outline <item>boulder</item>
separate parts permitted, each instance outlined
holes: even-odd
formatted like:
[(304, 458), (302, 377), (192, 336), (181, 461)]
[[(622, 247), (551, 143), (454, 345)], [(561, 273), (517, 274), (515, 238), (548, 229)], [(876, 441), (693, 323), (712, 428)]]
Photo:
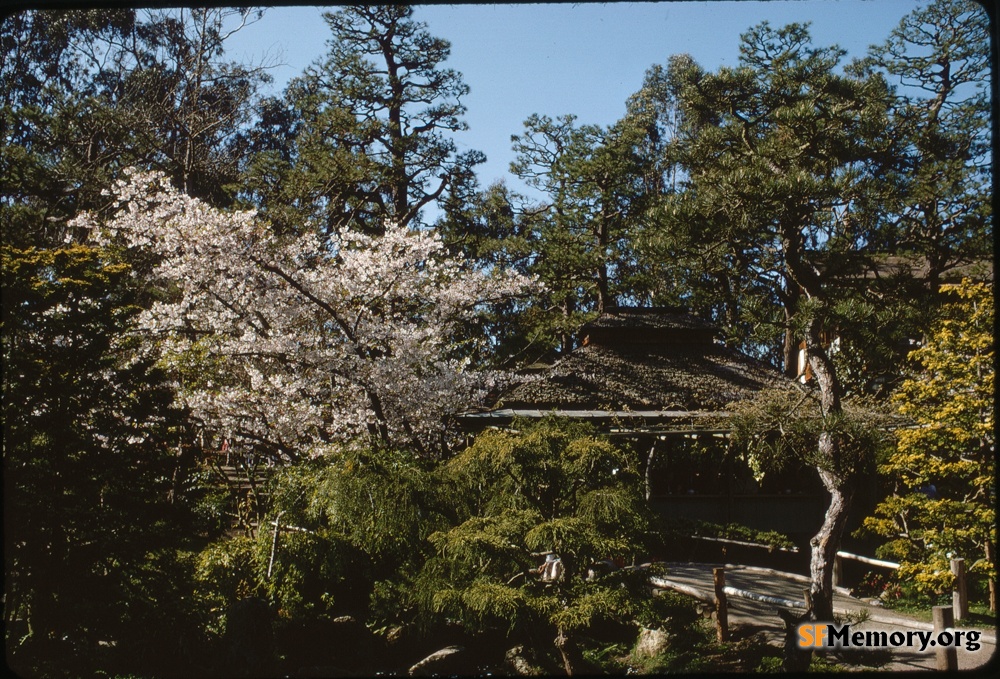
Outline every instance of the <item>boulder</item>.
[(388, 629), (385, 635), (385, 640), (388, 645), (400, 645), (408, 634), (408, 628), (401, 625), (397, 625)]
[(329, 679), (332, 677), (346, 677), (351, 676), (351, 673), (341, 667), (333, 666), (317, 666), (313, 667), (308, 667), (300, 668), (291, 676), (295, 679)]
[(670, 645), (669, 635), (664, 631), (660, 629), (643, 627), (640, 631), (634, 650), (635, 657), (650, 658), (660, 655), (668, 649)]
[(338, 664), (349, 670), (357, 670), (365, 666), (371, 658), (374, 642), (372, 633), (368, 628), (353, 617), (345, 615), (334, 618), (331, 622), (330, 629), (330, 641), (336, 651), (334, 656)]
[(424, 656), (432, 649), (421, 643), (421, 638), (412, 625), (397, 625), (387, 629), (378, 641), (382, 642), (375, 646), (375, 653), (378, 659), (377, 665), (392, 668), (392, 672), (402, 674), (416, 659)]
[(466, 660), (463, 646), (450, 646), (431, 654), (409, 668), (408, 676), (424, 676), (460, 674), (462, 666)]
[(546, 672), (532, 663), (527, 657), (527, 653), (523, 646), (517, 646), (508, 650), (505, 654), (505, 666), (511, 670), (515, 675), (522, 676), (540, 676), (546, 674)]

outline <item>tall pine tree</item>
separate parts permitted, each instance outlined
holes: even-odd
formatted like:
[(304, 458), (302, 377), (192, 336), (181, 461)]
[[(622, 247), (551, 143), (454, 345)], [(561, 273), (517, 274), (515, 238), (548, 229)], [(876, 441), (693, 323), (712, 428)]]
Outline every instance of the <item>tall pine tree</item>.
[[(829, 350), (829, 334), (845, 327), (842, 312), (854, 302), (835, 281), (846, 273), (853, 255), (867, 252), (866, 225), (853, 207), (881, 181), (884, 163), (892, 159), (891, 141), (885, 137), (888, 112), (888, 89), (883, 79), (838, 74), (842, 49), (813, 47), (806, 26), (794, 24), (775, 30), (765, 22), (742, 35), (739, 65), (703, 75), (691, 68), (680, 92), (685, 114), (682, 163), (686, 173), (683, 195), (686, 207), (677, 214), (699, 222), (706, 247), (718, 247), (753, 257), (747, 270), (784, 291), (789, 326), (804, 338), (807, 359), (818, 386), (823, 416), (835, 423), (841, 416), (845, 389)], [(819, 620), (832, 619), (832, 569), (860, 468), (852, 463), (848, 444), (833, 426), (819, 435), (816, 467), (831, 500), (822, 526), (812, 541), (811, 572), (812, 614)]]
[(469, 92), (459, 73), (441, 66), (450, 53), (450, 43), (427, 32), (426, 25), (413, 19), (414, 8), (400, 5), (349, 6), (324, 15), (332, 33), (329, 53), (289, 85), (283, 105), (271, 104), (270, 129), (277, 137), (258, 140), (262, 153), (251, 163), (247, 180), (252, 189), (249, 196), (280, 229), (299, 230), (310, 219), (321, 232), (332, 233), (348, 226), (371, 235), (383, 234), (387, 221), (404, 226), (424, 223), (424, 211), (460, 184), (484, 157), (478, 151), (459, 153), (451, 134), (465, 130), (463, 97)]

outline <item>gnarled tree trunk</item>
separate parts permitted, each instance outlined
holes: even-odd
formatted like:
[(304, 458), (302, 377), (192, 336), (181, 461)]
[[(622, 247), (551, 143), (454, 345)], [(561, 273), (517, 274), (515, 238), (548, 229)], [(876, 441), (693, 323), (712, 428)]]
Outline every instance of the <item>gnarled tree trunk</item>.
[[(849, 508), (854, 494), (853, 474), (843, 468), (842, 459), (844, 454), (843, 443), (834, 432), (824, 431), (819, 435), (817, 468), (821, 481), (831, 497), (820, 529), (811, 540), (810, 577), (811, 612), (814, 620), (833, 621), (833, 571), (835, 559), (847, 521)], [(823, 418), (839, 416), (842, 412), (840, 395), (841, 387), (826, 352), (819, 344), (819, 338), (814, 326), (810, 322), (806, 340), (809, 363), (819, 385)]]
[[(837, 475), (821, 468), (819, 474), (824, 486), (831, 495), (830, 503), (827, 509), (822, 526), (818, 532), (810, 541), (811, 548), (810, 569), (810, 591), (813, 619), (820, 621), (833, 621), (833, 572), (835, 559), (846, 524), (848, 512), (853, 494), (853, 488)], [(821, 438), (821, 449), (823, 445), (822, 438), (830, 438), (830, 434), (824, 433)]]
[[(846, 524), (848, 512), (853, 495), (854, 473), (844, 462), (843, 442), (837, 434), (826, 429), (819, 435), (816, 466), (823, 484), (831, 496), (822, 526), (811, 541), (810, 576), (810, 612), (814, 621), (833, 621), (833, 571), (835, 559)], [(827, 300), (818, 271), (803, 260), (804, 246), (799, 229), (786, 229), (783, 242), (789, 276), (792, 283), (798, 285), (812, 306), (804, 328), (806, 359), (819, 388), (821, 411), (825, 422), (842, 415), (842, 399), (843, 389), (836, 373), (836, 369), (823, 343), (823, 318)]]

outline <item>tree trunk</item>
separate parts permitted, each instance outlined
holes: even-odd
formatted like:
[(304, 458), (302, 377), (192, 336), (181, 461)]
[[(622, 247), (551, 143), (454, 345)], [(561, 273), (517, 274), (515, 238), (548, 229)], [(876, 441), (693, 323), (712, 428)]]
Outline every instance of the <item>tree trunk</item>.
[(609, 235), (610, 231), (608, 209), (609, 198), (606, 191), (602, 191), (602, 210), (598, 221), (597, 240), (597, 250), (600, 254), (600, 260), (598, 264), (598, 299), (597, 310), (599, 314), (603, 314), (611, 305), (610, 280), (608, 258)]
[(799, 375), (799, 344), (793, 328), (793, 322), (801, 294), (801, 290), (796, 282), (786, 277), (785, 282), (785, 289), (778, 294), (783, 308), (785, 322), (783, 354), (783, 371), (786, 377), (796, 379)]
[[(409, 180), (407, 176), (405, 138), (402, 121), (405, 86), (399, 75), (400, 65), (397, 61), (391, 42), (386, 41), (381, 47), (387, 71), (390, 90), (390, 102), (388, 106), (389, 150), (391, 161), (391, 170), (390, 188), (395, 220), (404, 226), (409, 204)], [(379, 226), (380, 234), (384, 233), (384, 226)]]
[[(811, 612), (814, 620), (833, 622), (833, 572), (836, 556), (844, 530), (853, 493), (853, 489), (835, 474), (824, 469), (819, 469), (819, 474), (824, 486), (831, 495), (830, 503), (825, 514), (824, 521), (818, 533), (811, 540), (810, 581)], [(821, 434), (820, 449), (830, 445), (831, 436), (827, 433)]]
[[(831, 496), (821, 529), (811, 540), (810, 585), (813, 619), (823, 621), (833, 621), (833, 571), (835, 559), (846, 524), (848, 511), (854, 493), (852, 476), (849, 471), (842, 469), (843, 443), (835, 433), (824, 431), (819, 436), (817, 470), (824, 486)], [(806, 333), (806, 348), (809, 364), (819, 384), (822, 412), (825, 418), (835, 417), (841, 414), (841, 387), (834, 368), (825, 351), (819, 344), (818, 332), (814, 323), (810, 323)]]
[(571, 676), (585, 671), (583, 657), (581, 653), (572, 638), (567, 635), (564, 629), (561, 626), (558, 631), (558, 635), (554, 641), (556, 648), (559, 650), (567, 676)]
[[(793, 331), (791, 327), (786, 327), (785, 332), (783, 351), (783, 371), (785, 376), (791, 379), (796, 379), (798, 376), (798, 355), (799, 347)], [(791, 315), (786, 309), (786, 324), (790, 324), (791, 319)]]
[[(833, 621), (833, 570), (853, 493), (854, 472), (843, 465), (843, 443), (836, 433), (825, 430), (819, 436), (816, 467), (825, 488), (830, 492), (831, 498), (820, 531), (811, 539), (810, 577), (811, 612), (814, 620)], [(803, 260), (804, 245), (798, 228), (787, 229), (783, 243), (789, 276), (813, 306), (804, 328), (804, 338), (808, 363), (819, 388), (821, 411), (825, 422), (841, 415), (843, 389), (837, 375), (835, 367), (823, 345), (822, 332), (826, 301), (819, 273)]]
[[(995, 613), (997, 609), (996, 592), (996, 578), (991, 576), (988, 580), (989, 604), (989, 608), (990, 612)], [(995, 544), (987, 537), (985, 552), (988, 565), (994, 566), (996, 562)]]
[(652, 494), (652, 479), (653, 467), (655, 460), (656, 447), (657, 439), (654, 437), (647, 456), (645, 474), (644, 473), (645, 495), (646, 499), (649, 500)]

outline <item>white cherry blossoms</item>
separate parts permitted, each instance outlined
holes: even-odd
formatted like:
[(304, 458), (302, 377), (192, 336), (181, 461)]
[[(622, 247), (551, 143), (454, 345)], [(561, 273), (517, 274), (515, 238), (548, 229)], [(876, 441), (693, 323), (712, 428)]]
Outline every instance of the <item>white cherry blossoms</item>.
[(102, 224), (86, 213), (75, 220), (75, 226), (89, 228), (97, 242), (149, 253), (156, 262), (153, 274), (165, 297), (141, 315), (140, 325), (174, 372), (183, 403), (210, 431), (249, 443), (266, 456), (293, 458), (320, 452), (325, 444), (368, 436), (380, 444), (413, 446), (425, 452), (438, 440), (445, 416), (477, 405), (503, 375), (468, 370), (468, 361), (459, 357), (458, 329), (472, 318), (477, 306), (523, 294), (535, 283), (511, 271), (477, 272), (450, 255), (434, 232), (389, 225), (381, 237), (343, 231), (325, 242), (311, 230), (300, 236), (278, 236), (251, 211), (220, 211), (173, 189), (162, 174), (132, 171), (113, 188), (116, 213)]

